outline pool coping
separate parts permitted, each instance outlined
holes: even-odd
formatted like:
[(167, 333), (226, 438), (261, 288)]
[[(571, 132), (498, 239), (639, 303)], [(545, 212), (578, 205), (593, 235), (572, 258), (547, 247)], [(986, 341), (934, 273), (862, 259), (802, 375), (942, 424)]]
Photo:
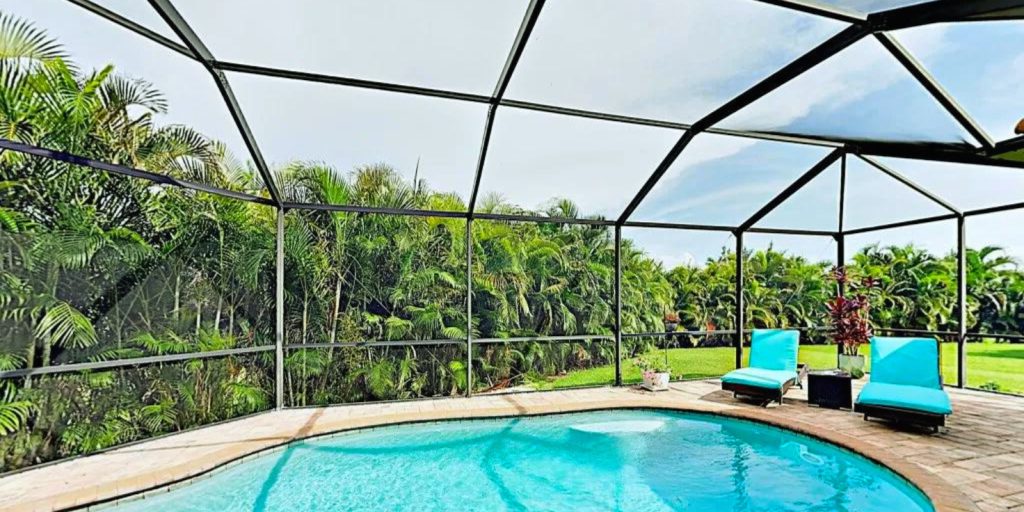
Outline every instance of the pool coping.
[[(953, 485), (918, 465), (901, 459), (881, 446), (877, 446), (855, 437), (794, 418), (784, 417), (764, 409), (744, 408), (723, 404), (713, 404), (686, 400), (679, 396), (632, 393), (631, 394), (576, 401), (517, 400), (514, 396), (489, 396), (490, 400), (475, 405), (464, 399), (445, 399), (426, 401), (432, 405), (447, 405), (458, 401), (450, 407), (421, 407), (411, 410), (342, 418), (302, 430), (277, 442), (252, 447), (250, 443), (240, 443), (203, 457), (196, 458), (170, 468), (165, 468), (111, 485), (100, 485), (90, 489), (75, 489), (49, 497), (46, 503), (25, 503), (15, 510), (102, 510), (119, 503), (136, 500), (185, 486), (234, 465), (284, 449), (294, 442), (359, 430), (396, 425), (458, 420), (494, 419), (606, 410), (643, 409), (700, 413), (751, 421), (787, 430), (840, 446), (892, 471), (916, 487), (928, 497), (936, 511), (947, 512), (979, 511), (978, 506)], [(334, 410), (340, 406), (313, 409), (319, 412)], [(494, 399), (498, 399), (505, 404), (496, 404)]]

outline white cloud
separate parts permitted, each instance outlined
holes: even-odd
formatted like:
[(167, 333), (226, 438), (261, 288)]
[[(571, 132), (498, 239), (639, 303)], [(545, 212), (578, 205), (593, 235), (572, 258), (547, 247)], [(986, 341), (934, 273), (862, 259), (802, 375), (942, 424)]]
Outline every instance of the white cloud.
[(784, 182), (769, 182), (734, 187), (706, 192), (695, 190), (687, 194), (680, 194), (681, 198), (675, 202), (666, 205), (662, 208), (649, 213), (653, 218), (664, 219), (688, 214), (692, 214), (702, 207), (724, 203), (734, 205), (738, 204), (752, 215), (756, 207), (742, 200), (752, 195), (758, 196), (778, 192), (788, 184)]
[(509, 97), (599, 110), (691, 122), (705, 114), (842, 28), (841, 24), (760, 3), (743, 0), (719, 0), (712, 2), (691, 2), (566, 0), (546, 4), (508, 91)]
[[(913, 80), (912, 76), (874, 38), (869, 37), (858, 42), (815, 67), (725, 121), (725, 125), (759, 129), (778, 129), (807, 116), (823, 111), (833, 111), (858, 102), (872, 93), (883, 90), (903, 80)], [(914, 45), (929, 49), (917, 57), (927, 57), (932, 52), (943, 52), (945, 29), (940, 27), (935, 30), (914, 34)]]

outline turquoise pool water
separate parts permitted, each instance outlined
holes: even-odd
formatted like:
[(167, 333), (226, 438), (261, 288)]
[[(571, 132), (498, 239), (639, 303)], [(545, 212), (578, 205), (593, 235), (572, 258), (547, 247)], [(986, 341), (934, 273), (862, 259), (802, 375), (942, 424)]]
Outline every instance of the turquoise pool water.
[(892, 472), (848, 451), (787, 431), (745, 421), (688, 413), (628, 410), (509, 419), (460, 421), (386, 427), (306, 441), (231, 467), (185, 487), (118, 505), (117, 511), (416, 510), (502, 511), (507, 510), (739, 511), (932, 511), (932, 505), (922, 493)]

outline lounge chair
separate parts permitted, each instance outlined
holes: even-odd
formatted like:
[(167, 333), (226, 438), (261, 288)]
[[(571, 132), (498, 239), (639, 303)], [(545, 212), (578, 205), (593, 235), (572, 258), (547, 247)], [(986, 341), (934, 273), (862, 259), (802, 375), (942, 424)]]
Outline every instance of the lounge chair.
[(873, 337), (871, 341), (871, 366), (870, 379), (860, 393), (855, 403), (854, 410), (864, 414), (864, 420), (873, 417), (933, 427), (936, 433), (944, 425), (946, 416), (952, 413), (950, 399), (942, 387), (938, 344), (936, 340), (928, 338)]
[(799, 330), (753, 330), (750, 352), (749, 366), (729, 372), (721, 378), (723, 390), (733, 391), (735, 397), (741, 395), (762, 400), (765, 407), (773, 400), (782, 404), (783, 396), (790, 387), (803, 384), (798, 370)]

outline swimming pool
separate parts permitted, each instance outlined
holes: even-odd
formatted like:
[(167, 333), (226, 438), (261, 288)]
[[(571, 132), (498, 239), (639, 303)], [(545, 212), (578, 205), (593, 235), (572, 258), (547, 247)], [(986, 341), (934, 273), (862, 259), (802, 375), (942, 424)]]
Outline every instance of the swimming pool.
[(926, 496), (893, 472), (847, 450), (792, 432), (751, 422), (705, 414), (642, 410), (622, 410), (490, 420), (472, 420), (383, 427), (293, 443), (288, 447), (224, 469), (186, 486), (116, 505), (117, 511), (409, 510), (619, 510), (652, 511), (673, 510), (725, 512), (734, 510), (934, 511)]

